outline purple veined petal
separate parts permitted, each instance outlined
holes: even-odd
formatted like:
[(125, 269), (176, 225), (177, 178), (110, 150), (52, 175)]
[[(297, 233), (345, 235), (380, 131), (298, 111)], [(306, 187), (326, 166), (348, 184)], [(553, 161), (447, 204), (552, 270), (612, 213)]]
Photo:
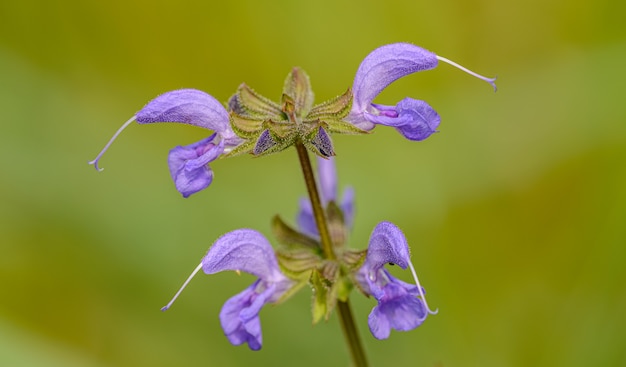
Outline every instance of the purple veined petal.
[(341, 209), (343, 213), (344, 217), (344, 221), (345, 225), (349, 228), (353, 228), (354, 218), (354, 199), (355, 195), (353, 187), (346, 187), (343, 192), (342, 197)]
[(254, 290), (260, 281), (258, 278), (253, 284), (249, 286), (241, 292), (233, 296), (226, 301), (223, 306), (220, 313), (220, 319), (223, 330), (225, 334), (233, 334), (241, 325), (241, 319), (239, 318), (239, 314), (244, 307), (246, 307), (250, 300), (256, 293)]
[[(351, 112), (345, 120), (364, 130), (372, 130), (376, 124), (365, 114), (376, 115), (372, 102), (381, 91), (396, 80), (409, 74), (434, 68), (441, 61), (457, 68), (471, 75), (489, 83), (496, 90), (495, 78), (488, 78), (472, 71), (446, 58), (437, 55), (420, 47), (404, 43), (397, 43), (380, 47), (369, 54), (360, 65), (353, 84), (353, 92), (354, 98)], [(410, 140), (422, 140), (429, 135), (415, 126), (397, 130)]]
[(182, 89), (167, 92), (153, 99), (143, 108), (136, 115), (136, 121), (141, 124), (160, 122), (175, 122), (189, 124), (222, 133), (230, 131), (229, 118), (229, 114), (221, 103), (210, 95), (202, 91), (193, 89)]
[(247, 342), (250, 350), (259, 350), (262, 345), (262, 337), (259, 313), (261, 309), (273, 296), (276, 290), (276, 285), (269, 286), (259, 293), (258, 290), (262, 285), (260, 278), (242, 292), (236, 295), (225, 302), (220, 313), (220, 321), (225, 334), (230, 342), (234, 345), (239, 345)]
[(269, 282), (292, 282), (281, 273), (272, 246), (262, 234), (254, 230), (248, 229), (240, 229), (228, 233), (217, 239), (206, 255), (202, 260), (203, 267), (203, 271), (208, 274), (213, 274), (218, 272), (227, 270), (247, 272)]
[(222, 140), (216, 145), (214, 141), (216, 134), (213, 134), (199, 142), (186, 146), (179, 146), (172, 149), (169, 154), (168, 159), (168, 164), (171, 176), (175, 184), (176, 188), (185, 198), (208, 187), (211, 183), (213, 178), (213, 171), (208, 167), (208, 163), (216, 159), (224, 152), (224, 144)]
[(367, 112), (364, 113), (364, 117), (369, 121), (377, 124), (394, 127), (406, 138), (413, 141), (420, 141), (425, 139), (435, 132), (440, 123), (440, 116), (426, 101), (412, 99), (407, 97), (400, 101), (395, 107), (379, 105), (372, 105), (379, 114), (375, 115)]
[(234, 296), (225, 302), (219, 314), (220, 322), (225, 335), (231, 344), (236, 345), (240, 345), (247, 342), (251, 350), (257, 350), (261, 348), (262, 342), (262, 338), (260, 320), (257, 313), (254, 317), (245, 321), (241, 319), (240, 315), (243, 310), (250, 306), (252, 300), (256, 294), (254, 290), (258, 281), (240, 293)]
[(194, 170), (207, 165), (209, 163), (215, 160), (223, 153), (224, 147), (224, 141), (220, 140), (216, 145), (212, 138), (215, 134), (212, 135), (212, 136), (198, 143), (187, 146), (192, 148), (196, 150), (197, 158), (185, 161), (184, 170)]
[(398, 79), (413, 73), (431, 69), (437, 66), (438, 60), (435, 54), (418, 46), (406, 43), (396, 43), (379, 47), (366, 56), (358, 68), (353, 85), (354, 100), (353, 101), (352, 112), (357, 114), (365, 112), (376, 96), (389, 85)]
[(380, 339), (385, 339), (389, 337), (392, 328), (399, 331), (409, 331), (421, 325), (427, 316), (426, 308), (420, 299), (411, 294), (404, 288), (394, 282), (390, 282), (385, 288), (385, 295), (373, 309), (368, 318), (368, 325), (375, 338)]
[(367, 253), (364, 263), (356, 274), (356, 279), (364, 291), (379, 299), (384, 296), (384, 288), (388, 283), (394, 279), (384, 268), (384, 265), (390, 263), (397, 265), (404, 270), (410, 262), (408, 245), (405, 237), (401, 230), (391, 222), (380, 222), (374, 229), (370, 237)]
[(295, 283), (281, 273), (272, 247), (262, 234), (256, 231), (248, 229), (240, 229), (228, 233), (217, 239), (196, 269), (190, 275), (170, 302), (161, 311), (169, 309), (181, 292), (200, 269), (209, 274), (227, 270), (243, 271), (260, 277), (255, 282), (243, 291), (229, 299), (224, 305), (220, 313), (220, 321), (225, 334), (230, 342), (235, 345), (247, 343), (251, 350), (259, 350), (262, 345), (262, 338), (259, 312), (265, 304), (274, 302), (280, 299), (283, 294)]
[(277, 290), (276, 284), (260, 284), (263, 282), (259, 282), (260, 285), (257, 286), (256, 293), (252, 299), (250, 305), (246, 308), (240, 313), (240, 317), (242, 321), (247, 322), (251, 320), (255, 317), (257, 317), (262, 308), (266, 303), (270, 302), (275, 298), (274, 294)]
[[(322, 203), (325, 207), (329, 201), (337, 201), (337, 176), (335, 162), (333, 157), (326, 159), (318, 157), (317, 161), (317, 165), (320, 194)], [(314, 217), (311, 204), (308, 198), (302, 198), (300, 201), (300, 209), (297, 215), (296, 220), (300, 231), (312, 237), (319, 237), (317, 226)], [(354, 191), (350, 186), (344, 189), (341, 203), (337, 203), (340, 207), (344, 216), (344, 222), (348, 228), (352, 228), (354, 217)]]
[[(328, 202), (336, 200), (337, 184), (336, 168), (335, 167), (334, 158), (332, 157), (326, 159), (318, 156), (317, 161), (318, 178), (319, 184), (320, 196), (323, 206), (327, 206)], [(299, 229), (305, 234), (315, 238), (319, 236), (317, 225), (315, 220), (311, 203), (308, 198), (300, 198), (300, 209), (297, 215), (296, 219)]]
[(368, 325), (370, 330), (372, 334), (376, 339), (381, 340), (387, 339), (390, 335), (391, 330), (391, 326), (388, 318), (385, 313), (381, 312), (377, 306), (375, 306), (368, 317)]
[(336, 168), (334, 158), (331, 157), (326, 159), (319, 157), (317, 158), (318, 168), (318, 175), (320, 187), (320, 192), (323, 205), (325, 205), (330, 201), (336, 201), (337, 189), (337, 179)]
[(390, 263), (397, 265), (403, 269), (406, 269), (410, 261), (408, 245), (405, 237), (402, 231), (394, 224), (390, 222), (380, 222), (374, 229), (370, 237), (365, 263), (369, 269), (376, 270), (382, 268), (385, 264)]
[(229, 128), (229, 130), (220, 134), (221, 139), (224, 143), (224, 154), (229, 153), (235, 148), (242, 144), (245, 140), (239, 137)]
[(299, 230), (303, 233), (311, 237), (315, 238), (319, 237), (319, 234), (316, 222), (313, 213), (312, 207), (310, 202), (308, 198), (300, 198), (300, 209), (297, 215), (296, 219), (298, 226)]
[(396, 278), (386, 269), (382, 269), (386, 274), (389, 283), (393, 283), (395, 285), (395, 289), (401, 289), (407, 293), (413, 296), (419, 296), (425, 294), (425, 290), (420, 287), (420, 288), (415, 284), (408, 283)]
[(265, 304), (277, 301), (294, 283), (281, 273), (272, 247), (262, 234), (256, 231), (248, 229), (240, 229), (225, 234), (216, 241), (202, 260), (201, 265), (205, 273), (210, 274), (227, 270), (243, 271), (257, 276), (260, 278), (244, 291), (228, 300), (224, 305), (220, 314), (220, 320), (226, 336), (232, 344), (238, 345), (246, 342), (253, 351), (261, 348), (262, 340), (260, 320), (258, 315), (261, 309)]
[(247, 343), (250, 350), (255, 351), (259, 351), (262, 347), (262, 341), (261, 324), (260, 319), (261, 318), (257, 317), (245, 323), (240, 323), (240, 327), (235, 330), (230, 334), (224, 333), (230, 343), (235, 346), (241, 345)]

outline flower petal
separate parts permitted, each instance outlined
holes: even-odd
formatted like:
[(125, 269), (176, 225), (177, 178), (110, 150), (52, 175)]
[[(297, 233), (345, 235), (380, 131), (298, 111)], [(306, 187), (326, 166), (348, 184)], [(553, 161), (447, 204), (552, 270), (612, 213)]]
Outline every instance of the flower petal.
[(388, 318), (386, 314), (380, 310), (378, 306), (375, 306), (368, 317), (368, 325), (371, 332), (375, 338), (380, 340), (387, 339), (390, 335), (391, 330), (391, 326)]
[(368, 121), (378, 124), (395, 127), (404, 137), (410, 140), (417, 141), (424, 140), (435, 132), (440, 123), (440, 117), (436, 111), (425, 101), (412, 99), (407, 97), (400, 101), (395, 108), (389, 106), (377, 105), (372, 106), (380, 113), (377, 115), (366, 112), (363, 114)]
[(236, 345), (247, 343), (251, 350), (259, 350), (262, 345), (262, 336), (260, 320), (258, 314), (268, 297), (274, 290), (258, 294), (255, 289), (261, 280), (257, 281), (240, 293), (227, 300), (223, 306), (220, 313), (220, 321), (225, 334), (231, 344)]
[[(323, 207), (329, 203), (327, 202), (336, 200), (337, 186), (337, 178), (335, 165), (333, 157), (327, 158), (322, 158), (318, 156), (317, 161), (317, 165), (320, 195)], [(302, 198), (300, 201), (300, 209), (297, 215), (296, 219), (299, 229), (305, 234), (315, 238), (319, 236), (317, 225), (315, 221), (311, 204), (309, 198)]]
[(335, 201), (337, 193), (337, 177), (335, 163), (332, 157), (326, 159), (318, 157), (317, 161), (318, 165), (318, 175), (320, 188), (321, 198), (324, 206), (330, 201)]
[(317, 227), (312, 208), (311, 203), (308, 198), (300, 198), (300, 209), (298, 212), (296, 219), (298, 225), (298, 229), (303, 233), (311, 237), (315, 238), (319, 237), (319, 233)]
[(229, 114), (221, 103), (211, 96), (203, 91), (192, 89), (182, 89), (168, 92), (161, 95), (152, 100), (142, 109), (136, 115), (136, 121), (141, 124), (147, 123), (164, 122), (176, 122), (188, 124), (219, 132), (230, 132), (229, 118)]
[(252, 350), (259, 350), (262, 344), (261, 327), (258, 314), (265, 304), (278, 301), (283, 295), (295, 283), (281, 273), (272, 247), (262, 234), (256, 231), (248, 229), (240, 229), (225, 234), (216, 241), (201, 262), (202, 268), (206, 274), (211, 274), (226, 270), (240, 270), (257, 276), (260, 278), (245, 290), (227, 301), (220, 312), (220, 320), (225, 333), (230, 342), (235, 345), (247, 343)]
[(399, 331), (406, 331), (411, 330), (421, 325), (426, 318), (427, 314), (424, 304), (419, 298), (417, 298), (400, 283), (396, 282), (396, 279), (392, 277), (394, 280), (387, 284), (384, 288), (384, 295), (379, 301), (378, 305), (374, 307), (368, 318), (368, 323), (371, 333), (378, 339), (384, 339), (388, 338), (392, 328)]
[[(371, 333), (378, 339), (384, 339), (388, 337), (392, 328), (401, 331), (408, 331), (422, 324), (429, 313), (437, 313), (429, 311), (424, 296), (424, 292), (419, 283), (413, 267), (410, 263), (408, 246), (405, 237), (398, 227), (388, 222), (381, 222), (374, 230), (370, 238), (368, 250), (364, 264), (355, 275), (355, 279), (365, 293), (373, 296), (378, 302), (370, 314), (368, 321)], [(385, 263), (397, 264), (403, 269), (410, 267), (416, 281), (417, 285), (406, 283), (392, 276), (384, 267)]]
[(217, 146), (214, 142), (215, 134), (199, 142), (186, 146), (179, 146), (172, 149), (169, 154), (168, 161), (171, 176), (175, 183), (176, 188), (185, 198), (208, 187), (211, 183), (213, 178), (212, 170), (208, 167), (208, 163), (216, 159), (224, 150), (224, 144), (222, 140)]
[(364, 263), (355, 275), (355, 278), (364, 292), (373, 296), (377, 299), (381, 299), (384, 295), (386, 285), (390, 282), (397, 281), (383, 266), (388, 263), (395, 264), (405, 270), (410, 262), (408, 245), (405, 237), (401, 230), (391, 222), (381, 222), (374, 229), (370, 237), (366, 258)]
[(372, 271), (376, 271), (383, 267), (385, 264), (390, 263), (398, 265), (403, 269), (406, 269), (410, 260), (408, 245), (405, 237), (402, 231), (394, 224), (390, 222), (381, 222), (374, 229), (370, 237), (365, 263), (363, 268), (367, 267)]
[(355, 195), (353, 187), (346, 187), (343, 192), (342, 197), (341, 209), (343, 213), (344, 217), (344, 222), (347, 228), (352, 228), (354, 221), (354, 199)]
[(406, 295), (401, 298), (395, 298), (391, 301), (379, 304), (380, 311), (386, 313), (389, 317), (392, 328), (399, 331), (409, 331), (421, 325), (425, 320), (428, 314), (426, 311), (423, 301), (420, 299), (410, 295)]
[(365, 57), (357, 71), (353, 85), (353, 89), (354, 99), (352, 109), (352, 113), (358, 114), (366, 111), (371, 103), (377, 95), (389, 85), (396, 80), (407, 75), (420, 71), (431, 69), (437, 66), (438, 62), (437, 56), (433, 53), (417, 46), (405, 43), (396, 43), (383, 46), (378, 48)]
[(273, 248), (264, 236), (260, 233), (254, 230), (248, 229), (240, 229), (228, 233), (218, 238), (208, 252), (206, 256), (202, 259), (203, 271), (208, 274), (213, 274), (224, 270), (243, 271), (249, 273), (258, 277), (267, 282), (279, 282), (292, 283), (280, 271), (276, 257)]
[[(333, 156), (327, 159), (318, 157), (317, 162), (320, 195), (323, 206), (326, 207), (330, 201), (337, 201), (337, 176), (335, 162)], [(311, 204), (308, 198), (302, 198), (300, 201), (300, 209), (296, 218), (299, 230), (308, 235), (315, 238), (319, 236), (317, 226), (313, 214)], [(354, 217), (354, 191), (350, 186), (344, 189), (340, 206), (344, 218), (344, 222), (347, 228), (352, 228)]]
[(247, 306), (251, 297), (255, 294), (254, 289), (260, 280), (257, 281), (241, 292), (232, 297), (226, 301), (221, 310), (220, 315), (221, 324), (225, 334), (232, 334), (240, 327), (241, 321), (239, 317), (239, 314), (243, 308)]

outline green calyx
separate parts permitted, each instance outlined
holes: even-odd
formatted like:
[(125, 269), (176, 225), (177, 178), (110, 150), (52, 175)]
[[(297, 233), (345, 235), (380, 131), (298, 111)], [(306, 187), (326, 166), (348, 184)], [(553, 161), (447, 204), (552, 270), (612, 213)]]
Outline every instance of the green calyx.
[(280, 105), (262, 96), (245, 84), (240, 85), (235, 95), (230, 98), (228, 105), (232, 130), (245, 141), (226, 156), (232, 156), (245, 153), (261, 156), (279, 152), (293, 145), (298, 141), (302, 142), (308, 150), (319, 156), (327, 158), (335, 155), (330, 134), (364, 134), (368, 133), (343, 120), (351, 110), (353, 97), (350, 88), (342, 95), (314, 106), (314, 97), (308, 76), (301, 68), (294, 68), (286, 78)]
[(346, 302), (353, 287), (353, 275), (364, 262), (366, 250), (354, 250), (344, 247), (349, 230), (344, 222), (344, 216), (340, 208), (335, 202), (331, 200), (324, 209), (337, 258), (332, 260), (324, 258), (324, 252), (318, 238), (310, 236), (295, 229), (283, 221), (279, 216), (275, 216), (272, 221), (272, 230), (277, 240), (282, 246), (276, 250), (279, 265), (283, 273), (297, 282), (298, 288), (308, 283), (313, 292), (312, 305), (312, 312), (313, 324), (323, 319), (327, 320), (334, 309), (338, 300)]

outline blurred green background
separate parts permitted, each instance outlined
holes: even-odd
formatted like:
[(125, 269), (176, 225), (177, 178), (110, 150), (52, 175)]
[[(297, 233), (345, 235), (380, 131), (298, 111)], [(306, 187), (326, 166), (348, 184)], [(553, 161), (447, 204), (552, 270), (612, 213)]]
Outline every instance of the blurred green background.
[[(305, 191), (294, 150), (262, 159), (240, 157), (212, 163), (216, 178), (211, 188), (184, 200), (174, 189), (165, 163), (169, 148), (201, 140), (209, 133), (198, 128), (168, 124), (129, 127), (101, 160), (102, 174), (87, 166), (117, 128), (149, 100), (165, 91), (185, 87), (202, 89), (224, 102), (243, 81), (268, 97), (279, 99), (284, 78), (292, 66), (302, 66), (310, 75), (318, 102), (333, 97), (348, 88), (361, 59), (380, 44), (413, 42), (485, 75), (499, 75), (497, 94), (488, 85), (447, 65), (400, 80), (376, 100), (390, 105), (407, 96), (426, 100), (442, 115), (440, 133), (421, 143), (408, 142), (391, 129), (379, 128), (369, 136), (336, 136), (334, 140), (341, 185), (351, 184), (357, 192), (357, 215), (351, 246), (364, 249), (373, 226), (381, 220), (392, 220), (405, 231), (420, 278), (439, 313), (409, 333), (393, 332), (389, 340), (376, 341), (367, 330), (367, 316), (375, 302), (354, 292), (353, 308), (372, 365), (465, 366), (626, 366), (626, 104), (626, 29), (623, 25), (624, 2), (612, 1), (411, 1), (177, 1), (23, 1), (0, 2), (0, 366), (223, 366), (252, 365), (347, 366), (349, 361), (337, 319), (311, 327), (309, 290), (305, 289), (287, 303), (262, 310), (264, 345), (260, 353), (229, 345), (219, 325), (218, 313), (224, 301), (252, 282), (252, 276), (231, 274), (198, 275), (168, 313), (159, 312), (218, 236), (235, 228), (252, 227), (270, 236), (269, 220), (276, 212), (291, 220)], [(408, 272), (394, 273), (409, 281)]]

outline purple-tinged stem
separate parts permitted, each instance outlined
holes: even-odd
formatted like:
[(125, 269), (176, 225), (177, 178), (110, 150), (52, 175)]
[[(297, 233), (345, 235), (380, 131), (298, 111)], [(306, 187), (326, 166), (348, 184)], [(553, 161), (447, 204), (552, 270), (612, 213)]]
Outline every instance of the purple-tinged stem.
[[(332, 241), (326, 220), (323, 208), (308, 153), (302, 142), (298, 141), (295, 145), (299, 158), (305, 182), (311, 203), (325, 257), (328, 259), (335, 259), (336, 255), (333, 250)], [(367, 367), (368, 365), (364, 350), (348, 301), (345, 302), (337, 301), (337, 308), (343, 332), (347, 342), (351, 355), (354, 367)]]

